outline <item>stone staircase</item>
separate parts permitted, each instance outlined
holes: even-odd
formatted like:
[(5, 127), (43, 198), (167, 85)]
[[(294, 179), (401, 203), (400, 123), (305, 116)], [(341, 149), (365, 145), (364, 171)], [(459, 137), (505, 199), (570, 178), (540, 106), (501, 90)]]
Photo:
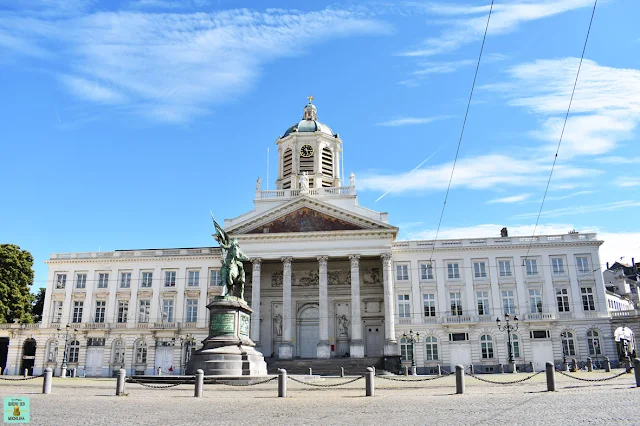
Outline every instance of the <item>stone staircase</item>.
[(345, 371), (345, 375), (358, 375), (366, 373), (366, 367), (375, 367), (379, 373), (384, 369), (384, 357), (370, 357), (368, 358), (341, 358), (319, 359), (293, 359), (265, 358), (268, 374), (277, 374), (280, 367), (286, 369), (288, 374), (308, 374), (311, 367), (313, 375), (331, 376), (340, 376), (342, 366)]

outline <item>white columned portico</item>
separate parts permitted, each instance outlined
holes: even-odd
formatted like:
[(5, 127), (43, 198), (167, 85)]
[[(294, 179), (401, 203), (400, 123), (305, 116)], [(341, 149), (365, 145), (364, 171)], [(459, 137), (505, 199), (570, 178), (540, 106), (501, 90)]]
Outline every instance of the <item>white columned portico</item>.
[(349, 255), (351, 270), (351, 329), (350, 352), (350, 357), (355, 358), (364, 358), (364, 346), (362, 338), (361, 304), (360, 293), (360, 282), (359, 267), (360, 255)]
[(319, 341), (317, 345), (317, 358), (330, 358), (330, 344), (328, 340), (328, 320), (329, 316), (328, 311), (328, 283), (327, 270), (328, 256), (318, 256), (319, 272)]
[(391, 253), (385, 253), (381, 255), (383, 270), (384, 294), (385, 320), (385, 337), (384, 356), (393, 356), (398, 355), (398, 348), (395, 336), (395, 315), (392, 279), (392, 270)]
[(260, 298), (261, 276), (261, 258), (255, 258), (251, 260), (252, 264), (252, 289), (251, 308), (254, 310), (251, 318), (251, 329), (250, 338), (256, 345), (256, 350), (260, 350)]
[(282, 257), (283, 267), (283, 333), (282, 342), (278, 350), (279, 354), (279, 358), (286, 359), (291, 359), (293, 356), (292, 333), (292, 309), (291, 280), (291, 267), (292, 257)]

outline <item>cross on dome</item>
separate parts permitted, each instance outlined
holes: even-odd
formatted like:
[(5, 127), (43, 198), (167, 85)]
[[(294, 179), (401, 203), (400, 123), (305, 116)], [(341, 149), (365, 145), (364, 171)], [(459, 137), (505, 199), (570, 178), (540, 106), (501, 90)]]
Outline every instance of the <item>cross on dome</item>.
[(309, 100), (309, 104), (311, 104), (314, 98), (312, 95), (310, 95), (306, 98)]

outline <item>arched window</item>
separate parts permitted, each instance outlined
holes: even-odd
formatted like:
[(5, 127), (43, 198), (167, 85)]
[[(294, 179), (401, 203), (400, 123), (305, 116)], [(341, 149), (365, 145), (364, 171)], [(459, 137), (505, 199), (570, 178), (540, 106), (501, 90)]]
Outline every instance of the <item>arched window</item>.
[(521, 357), (519, 336), (515, 334), (512, 334), (511, 337), (512, 349), (512, 353), (514, 358), (519, 358)]
[(426, 336), (424, 342), (425, 340), (425, 357), (427, 361), (435, 361), (439, 359), (438, 355), (438, 351), (437, 338), (433, 336)]
[(413, 345), (414, 344), (410, 343), (408, 339), (402, 338), (400, 342), (401, 358), (402, 361), (412, 361), (413, 359)]
[(58, 349), (59, 343), (57, 340), (50, 340), (47, 342), (46, 351), (46, 362), (57, 362)]
[(138, 364), (146, 364), (147, 360), (147, 347), (146, 343), (144, 339), (140, 339), (136, 341), (135, 348), (135, 363)]
[(79, 353), (80, 343), (76, 340), (74, 340), (69, 343), (68, 356), (68, 362), (71, 363), (78, 363)]
[(567, 331), (561, 332), (561, 337), (563, 352), (565, 356), (576, 356), (574, 333)]
[(589, 353), (592, 356), (596, 356), (601, 354), (601, 342), (598, 330), (592, 330), (587, 331), (587, 338)]
[(491, 359), (494, 357), (494, 353), (492, 336), (488, 335), (482, 335), (480, 339), (481, 345), (482, 360), (483, 359)]
[(124, 364), (124, 360), (125, 350), (124, 343), (122, 339), (116, 339), (113, 343), (113, 364)]

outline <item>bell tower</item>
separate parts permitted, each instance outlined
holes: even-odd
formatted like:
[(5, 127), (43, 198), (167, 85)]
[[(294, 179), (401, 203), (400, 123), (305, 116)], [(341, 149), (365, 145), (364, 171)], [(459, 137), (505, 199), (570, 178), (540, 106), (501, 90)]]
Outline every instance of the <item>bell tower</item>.
[(314, 96), (308, 96), (308, 104), (304, 107), (302, 120), (288, 128), (284, 134), (277, 139), (279, 164), (276, 185), (276, 189), (300, 189), (300, 185), (307, 185), (310, 190), (323, 187), (341, 187), (340, 174), (340, 158), (342, 150), (342, 141), (337, 133), (333, 132), (330, 127), (318, 121), (317, 116), (317, 108), (312, 102)]

